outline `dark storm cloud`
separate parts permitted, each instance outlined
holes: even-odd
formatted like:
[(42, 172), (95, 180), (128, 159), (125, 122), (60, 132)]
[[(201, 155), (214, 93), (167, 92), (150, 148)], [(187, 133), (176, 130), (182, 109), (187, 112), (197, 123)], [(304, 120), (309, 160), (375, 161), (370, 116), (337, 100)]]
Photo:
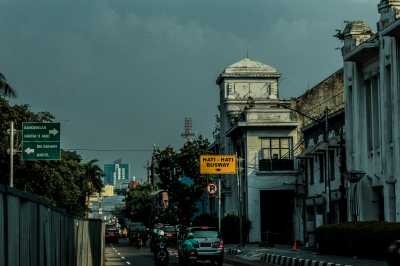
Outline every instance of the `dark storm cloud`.
[[(215, 77), (224, 67), (241, 59), (249, 51), (250, 57), (277, 67), (282, 72), (281, 93), (283, 97), (296, 96), (303, 92), (308, 84), (312, 85), (341, 66), (340, 52), (334, 49), (341, 45), (332, 36), (336, 28), (342, 27), (344, 20), (365, 19), (373, 26), (377, 19), (377, 0), (175, 0), (84, 0), (80, 1), (60, 0), (0, 0), (0, 68), (18, 91), (19, 97), (16, 102), (31, 104), (34, 110), (46, 110), (55, 114), (63, 123), (63, 147), (126, 148), (151, 148), (153, 144), (181, 144), (180, 134), (185, 116), (193, 116), (195, 132), (210, 136), (214, 125), (214, 116), (217, 111), (217, 90), (215, 86)], [(140, 176), (144, 174), (143, 165), (148, 153), (84, 153), (86, 158), (95, 157), (107, 162), (121, 157), (134, 164), (135, 172)]]

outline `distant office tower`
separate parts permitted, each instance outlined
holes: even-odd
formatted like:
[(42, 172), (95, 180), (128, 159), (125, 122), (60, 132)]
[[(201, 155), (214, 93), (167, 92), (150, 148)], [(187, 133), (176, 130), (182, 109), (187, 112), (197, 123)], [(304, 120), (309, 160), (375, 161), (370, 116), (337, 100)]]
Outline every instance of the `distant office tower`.
[(129, 164), (123, 164), (119, 162), (117, 162), (113, 164), (105, 164), (104, 167), (104, 184), (106, 185), (110, 185), (117, 186), (122, 183), (128, 183), (130, 179), (129, 176)]

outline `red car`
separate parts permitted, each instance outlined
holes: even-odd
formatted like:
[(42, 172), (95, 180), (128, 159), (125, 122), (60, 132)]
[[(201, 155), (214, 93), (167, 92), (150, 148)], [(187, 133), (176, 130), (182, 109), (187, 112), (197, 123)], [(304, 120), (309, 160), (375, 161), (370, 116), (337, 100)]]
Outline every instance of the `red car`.
[(106, 243), (118, 243), (119, 237), (119, 233), (117, 229), (113, 227), (107, 227), (105, 231), (105, 239)]

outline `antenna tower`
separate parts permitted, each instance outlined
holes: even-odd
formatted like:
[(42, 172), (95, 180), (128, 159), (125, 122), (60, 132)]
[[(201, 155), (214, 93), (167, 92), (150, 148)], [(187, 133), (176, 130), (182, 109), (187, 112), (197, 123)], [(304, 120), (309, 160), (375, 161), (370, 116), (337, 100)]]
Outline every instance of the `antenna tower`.
[(192, 118), (190, 117), (185, 117), (184, 124), (184, 133), (181, 134), (182, 137), (188, 142), (193, 140), (194, 135), (192, 131)]

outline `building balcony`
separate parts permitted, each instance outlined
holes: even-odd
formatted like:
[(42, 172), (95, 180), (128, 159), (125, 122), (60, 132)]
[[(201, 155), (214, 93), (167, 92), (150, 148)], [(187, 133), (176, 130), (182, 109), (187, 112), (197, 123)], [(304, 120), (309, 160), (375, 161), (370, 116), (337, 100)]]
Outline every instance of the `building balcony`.
[(259, 161), (259, 165), (258, 170), (261, 172), (280, 171), (294, 171), (295, 169), (294, 164), (294, 160), (292, 159), (262, 159), (260, 160)]
[(344, 61), (346, 62), (363, 63), (372, 58), (379, 56), (379, 41), (374, 39), (372, 39), (361, 44), (353, 50), (344, 56)]
[(399, 38), (400, 36), (400, 20), (398, 19), (389, 25), (382, 31), (382, 35), (385, 36), (389, 36)]

